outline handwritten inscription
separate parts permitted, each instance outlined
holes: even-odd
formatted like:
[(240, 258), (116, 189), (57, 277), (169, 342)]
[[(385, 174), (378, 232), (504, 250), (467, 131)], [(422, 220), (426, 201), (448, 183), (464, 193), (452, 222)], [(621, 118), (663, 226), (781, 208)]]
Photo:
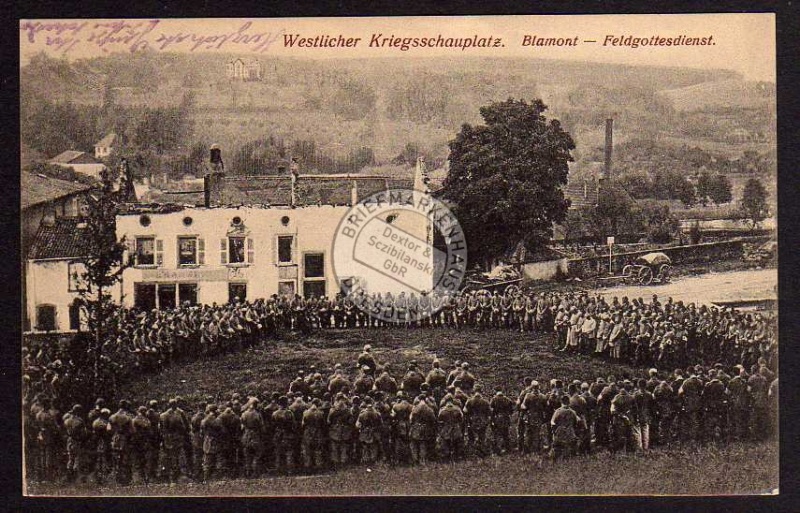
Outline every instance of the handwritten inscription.
[(24, 40), (31, 44), (43, 43), (48, 47), (63, 54), (67, 54), (79, 45), (89, 45), (98, 48), (104, 52), (123, 51), (135, 52), (148, 49), (161, 50), (188, 50), (192, 52), (200, 50), (214, 50), (249, 51), (257, 53), (265, 53), (284, 34), (283, 30), (276, 32), (258, 31), (253, 28), (253, 23), (249, 21), (243, 23), (234, 30), (217, 32), (164, 30), (159, 19), (145, 20), (83, 21), (23, 21), (20, 25)]

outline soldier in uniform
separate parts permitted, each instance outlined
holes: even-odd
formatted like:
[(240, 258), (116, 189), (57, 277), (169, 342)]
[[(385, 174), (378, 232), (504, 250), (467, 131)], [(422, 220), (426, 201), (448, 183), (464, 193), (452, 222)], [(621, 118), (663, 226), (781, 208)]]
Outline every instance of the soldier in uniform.
[(361, 372), (354, 382), (354, 393), (361, 395), (365, 395), (372, 391), (374, 384), (373, 370), (369, 366), (365, 365), (360, 368)]
[(63, 422), (67, 438), (67, 442), (66, 446), (68, 459), (67, 464), (67, 481), (70, 482), (81, 476), (83, 465), (85, 444), (87, 437), (86, 425), (81, 417), (82, 409), (81, 405), (76, 404), (65, 417)]
[(510, 435), (511, 416), (514, 410), (514, 402), (503, 393), (499, 388), (490, 402), (492, 431), (494, 439), (494, 449), (497, 454), (503, 454), (511, 450)]
[(405, 463), (409, 461), (410, 453), (410, 441), (409, 437), (410, 429), (410, 417), (412, 410), (412, 406), (408, 401), (404, 392), (400, 391), (397, 394), (397, 400), (392, 406), (391, 414), (392, 428), (392, 439), (394, 443), (394, 461), (398, 463)]
[(377, 390), (373, 392), (374, 402), (374, 407), (381, 417), (382, 420), (379, 431), (379, 435), (381, 443), (379, 448), (380, 452), (379, 456), (379, 460), (389, 462), (392, 458), (392, 417), (391, 419), (392, 410), (391, 406), (385, 402), (383, 392)]
[(363, 347), (363, 352), (358, 355), (357, 362), (358, 366), (363, 368), (364, 366), (368, 367), (370, 374), (374, 374), (377, 368), (377, 363), (371, 351), (371, 345), (368, 344)]
[(727, 390), (724, 384), (715, 376), (712, 380), (705, 384), (701, 397), (704, 425), (705, 430), (704, 439), (708, 441), (720, 441), (727, 437), (725, 432), (727, 428), (725, 418), (727, 415)]
[(93, 434), (95, 461), (94, 471), (96, 484), (103, 485), (106, 476), (110, 471), (112, 467), (111, 462), (111, 445), (109, 425), (109, 419), (111, 412), (106, 408), (102, 408), (92, 423), (91, 427)]
[(358, 415), (355, 426), (358, 431), (358, 437), (360, 446), (361, 458), (361, 462), (367, 464), (372, 464), (377, 461), (381, 443), (380, 434), (383, 420), (381, 416), (374, 408), (372, 397), (367, 397), (364, 401), (365, 408)]
[(580, 427), (581, 420), (575, 411), (570, 408), (570, 397), (564, 394), (560, 399), (560, 407), (556, 409), (550, 421), (552, 428), (552, 433), (551, 458), (554, 460), (564, 459), (574, 454), (577, 438), (576, 432)]
[[(164, 451), (164, 468), (170, 483), (177, 482), (180, 475), (180, 454), (183, 448), (184, 440), (187, 435), (183, 419), (177, 411), (178, 404), (175, 398), (168, 400), (168, 407), (159, 417), (159, 421), (161, 426), (162, 444)], [(199, 413), (192, 420), (192, 426), (195, 422), (202, 422), (202, 418), (198, 419)]]
[(751, 431), (756, 440), (762, 440), (767, 436), (768, 432), (769, 398), (768, 399), (769, 385), (766, 376), (770, 371), (763, 364), (759, 369), (757, 373), (752, 374), (748, 379), (748, 389), (752, 398), (752, 409), (750, 417), (751, 425)]
[(589, 442), (588, 449), (591, 450), (591, 441), (593, 438), (596, 431), (597, 401), (596, 397), (589, 392), (590, 385), (585, 382), (581, 384), (581, 396), (584, 400), (586, 405), (586, 416), (587, 430), (589, 438)]
[(328, 415), (329, 434), (331, 446), (330, 450), (332, 463), (336, 466), (345, 466), (349, 461), (349, 449), (352, 442), (352, 434), (353, 422), (352, 413), (343, 393), (339, 393), (336, 397), (332, 408)]
[(682, 438), (686, 440), (699, 441), (700, 431), (701, 399), (703, 384), (693, 372), (689, 378), (685, 380), (678, 390), (678, 396), (682, 406), (681, 413), (682, 418), (681, 426)]
[(448, 399), (444, 406), (439, 411), (438, 417), (439, 429), (439, 436), (441, 451), (441, 459), (452, 461), (458, 459), (462, 456), (463, 442), (464, 416), (460, 408), (454, 404), (454, 399)]
[(132, 422), (133, 416), (130, 411), (130, 403), (126, 400), (121, 400), (119, 406), (119, 410), (109, 417), (109, 429), (112, 433), (111, 438), (111, 446), (113, 458), (114, 473), (116, 482), (120, 484), (125, 484), (129, 483), (131, 477), (130, 456), (130, 449), (129, 444), (132, 431)]
[(45, 480), (52, 480), (56, 475), (60, 442), (61, 424), (60, 426), (59, 412), (53, 407), (49, 397), (44, 396), (40, 399), (38, 412), (36, 414), (36, 423), (38, 427), (38, 434), (37, 439), (39, 446), (39, 460), (38, 464), (39, 470), (38, 474)]
[(613, 436), (611, 447), (612, 452), (618, 450), (633, 451), (638, 445), (636, 438), (636, 434), (633, 428), (638, 423), (636, 407), (636, 403), (633, 397), (629, 392), (631, 386), (630, 382), (626, 380), (619, 392), (614, 398), (611, 403), (611, 421)]
[(729, 441), (739, 441), (747, 438), (749, 427), (749, 418), (751, 407), (751, 398), (748, 387), (748, 377), (745, 369), (740, 366), (739, 373), (728, 382), (729, 401), (730, 407), (729, 415), (730, 427), (728, 434)]
[(132, 466), (142, 483), (146, 485), (150, 482), (148, 454), (150, 454), (152, 442), (152, 426), (147, 416), (147, 406), (140, 406), (137, 410), (136, 414), (131, 421), (130, 452)]
[(222, 469), (225, 476), (231, 478), (236, 478), (239, 467), (239, 460), (241, 433), (240, 415), (235, 412), (233, 402), (228, 402), (224, 410), (219, 414), (218, 418), (223, 428), (223, 436), (219, 453), (219, 457)]
[(324, 465), (324, 447), (325, 423), (326, 421), (325, 414), (321, 408), (322, 402), (319, 398), (315, 398), (303, 413), (301, 424), (302, 430), (302, 438), (301, 442), (303, 463), (305, 469), (310, 471), (315, 470), (317, 471), (322, 469)]
[(470, 365), (466, 362), (462, 362), (461, 366), (462, 372), (458, 375), (453, 384), (457, 387), (468, 393), (472, 391), (476, 380), (475, 376), (469, 371)]
[(151, 436), (149, 450), (146, 459), (148, 466), (148, 474), (151, 479), (157, 479), (159, 472), (159, 465), (160, 449), (162, 445), (162, 428), (160, 422), (160, 416), (157, 412), (158, 404), (157, 400), (150, 400), (148, 404), (146, 415), (151, 425)]
[(225, 429), (218, 416), (218, 408), (216, 404), (209, 404), (206, 408), (206, 414), (201, 423), (201, 431), (203, 435), (203, 458), (202, 462), (203, 470), (203, 481), (207, 482), (214, 476), (218, 469), (219, 465), (218, 457), (224, 443)]
[(427, 463), (432, 443), (435, 441), (436, 431), (436, 414), (423, 396), (416, 400), (411, 412), (409, 420), (410, 424), (409, 436), (412, 461), (415, 463)]
[(527, 453), (525, 441), (526, 432), (525, 425), (525, 411), (521, 410), (521, 406), (526, 394), (531, 390), (531, 384), (533, 379), (529, 377), (525, 377), (523, 380), (523, 387), (519, 395), (515, 404), (515, 408), (517, 411), (517, 423), (516, 427), (517, 431), (517, 450), (522, 453)]
[(547, 400), (546, 396), (540, 392), (538, 381), (532, 381), (528, 390), (522, 399), (520, 406), (520, 415), (523, 419), (523, 429), (525, 442), (523, 446), (523, 452), (527, 454), (531, 453), (540, 454), (542, 450), (542, 432), (543, 424), (547, 421), (545, 415)]
[(263, 456), (264, 444), (263, 438), (265, 429), (262, 415), (258, 408), (259, 400), (255, 397), (251, 397), (246, 404), (245, 408), (240, 417), (242, 429), (241, 445), (243, 454), (243, 458), (244, 472), (246, 477), (257, 477), (260, 472), (260, 461)]
[(653, 391), (654, 405), (654, 409), (657, 413), (655, 416), (656, 425), (655, 430), (657, 434), (656, 439), (660, 445), (668, 445), (673, 440), (674, 432), (674, 425), (676, 416), (675, 395), (673, 388), (667, 381), (660, 381)]
[(199, 403), (197, 412), (192, 417), (190, 422), (191, 438), (193, 467), (191, 477), (197, 481), (201, 480), (202, 476), (201, 469), (201, 464), (203, 457), (203, 435), (201, 427), (202, 422), (205, 417), (205, 413), (207, 405), (205, 401)]
[(273, 413), (274, 435), (275, 466), (278, 472), (285, 473), (290, 473), (294, 470), (295, 460), (295, 448), (297, 441), (297, 429), (299, 425), (293, 412), (288, 409), (288, 398), (282, 395), (278, 400), (279, 409)]
[(649, 450), (650, 446), (650, 429), (653, 422), (653, 413), (655, 409), (655, 399), (653, 395), (647, 388), (647, 381), (642, 378), (637, 383), (637, 389), (633, 395), (637, 410), (637, 415), (638, 425), (634, 427), (639, 431), (640, 448), (645, 451)]
[(374, 389), (382, 392), (391, 397), (397, 393), (398, 387), (396, 380), (391, 376), (389, 363), (388, 363), (383, 366), (381, 374), (376, 379), (374, 385)]
[(576, 448), (577, 454), (589, 454), (591, 446), (591, 435), (589, 430), (589, 426), (587, 418), (587, 409), (586, 402), (579, 392), (578, 388), (579, 382), (573, 382), (568, 387), (568, 394), (570, 398), (569, 406), (578, 416), (580, 421), (576, 433), (577, 439)]
[(425, 381), (428, 385), (431, 392), (435, 400), (439, 402), (444, 395), (447, 384), (447, 373), (440, 367), (440, 363), (438, 359), (435, 359), (432, 363), (432, 368), (428, 373)]
[(415, 397), (420, 394), (421, 386), (425, 381), (425, 379), (418, 369), (415, 361), (412, 361), (409, 365), (408, 369), (402, 380), (401, 388), (411, 397)]

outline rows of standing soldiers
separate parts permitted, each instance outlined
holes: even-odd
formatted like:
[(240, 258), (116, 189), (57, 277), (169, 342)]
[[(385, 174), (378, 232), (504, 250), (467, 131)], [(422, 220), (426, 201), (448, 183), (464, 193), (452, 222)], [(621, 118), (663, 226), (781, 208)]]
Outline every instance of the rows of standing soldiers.
[(360, 372), (349, 377), (339, 363), (326, 375), (314, 368), (299, 371), (284, 391), (244, 397), (234, 393), (229, 400), (188, 405), (181, 397), (170, 399), (163, 410), (155, 399), (135, 408), (124, 399), (113, 414), (101, 398), (88, 413), (78, 404), (62, 416), (47, 396), (39, 393), (25, 411), (26, 463), (30, 478), (46, 480), (93, 480), (101, 485), (108, 478), (119, 484), (261, 476), (267, 473), (289, 474), (339, 469), (352, 464), (424, 464), (432, 459), (446, 461), (514, 452), (559, 459), (602, 450), (644, 452), (654, 445), (765, 440), (776, 430), (778, 379), (763, 356), (751, 366), (697, 365), (664, 373), (654, 368), (637, 380), (598, 377), (592, 381), (524, 378), (521, 389), (510, 397), (501, 389), (486, 392), (468, 362), (455, 362), (451, 369), (443, 369), (437, 359), (427, 371), (411, 361), (405, 371), (397, 375), (389, 364), (380, 365), (368, 345), (357, 359)]
[(375, 329), (388, 327), (458, 329), (506, 329), (535, 334), (555, 332), (554, 345), (557, 350), (579, 352), (639, 366), (682, 367), (695, 363), (751, 366), (762, 357), (775, 369), (777, 354), (775, 316), (679, 302), (652, 300), (594, 297), (586, 293), (538, 292), (514, 290), (500, 295), (475, 292), (421, 294), (354, 294), (332, 298), (272, 297), (251, 302), (236, 300), (224, 305), (181, 305), (174, 309), (146, 311), (120, 308), (109, 318), (97, 374), (86, 376), (96, 366), (86, 360), (86, 350), (66, 350), (50, 344), (23, 348), (24, 393), (28, 400), (38, 393), (46, 393), (58, 407), (69, 408), (78, 397), (87, 400), (85, 392), (91, 385), (114, 393), (120, 384), (146, 373), (161, 371), (175, 361), (228, 352), (282, 338), (290, 330), (304, 335), (319, 329)]

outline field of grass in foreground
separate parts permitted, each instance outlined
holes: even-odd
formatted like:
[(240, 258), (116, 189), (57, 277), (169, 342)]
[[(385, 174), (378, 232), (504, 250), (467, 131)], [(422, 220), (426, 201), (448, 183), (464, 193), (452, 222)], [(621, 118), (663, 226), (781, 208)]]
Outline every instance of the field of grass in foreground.
[(191, 484), (114, 487), (98, 487), (90, 485), (55, 486), (51, 485), (31, 486), (30, 493), (38, 495), (102, 495), (145, 496), (171, 495), (192, 496), (335, 496), (358, 495), (718, 495), (771, 493), (778, 483), (778, 450), (775, 444), (734, 444), (718, 448), (710, 447), (652, 451), (646, 455), (621, 454), (611, 455), (605, 451), (592, 455), (555, 463), (532, 456), (514, 454), (462, 461), (454, 464), (436, 463), (415, 467), (391, 467), (381, 464), (373, 467), (357, 466), (334, 473), (297, 477), (272, 477), (250, 480), (215, 481), (205, 485)]
[(152, 398), (163, 402), (179, 393), (192, 405), (206, 396), (228, 398), (232, 392), (268, 394), (273, 391), (285, 391), (299, 369), (308, 370), (312, 363), (327, 378), (336, 363), (341, 363), (352, 377), (357, 357), (365, 344), (371, 344), (373, 353), (380, 364), (390, 363), (393, 375), (399, 380), (412, 360), (426, 373), (435, 357), (440, 359), (443, 368), (450, 369), (455, 359), (468, 362), (474, 374), (489, 392), (499, 385), (508, 394), (516, 395), (521, 387), (523, 378), (529, 376), (544, 383), (553, 378), (591, 380), (612, 374), (618, 377), (643, 376), (643, 370), (582, 355), (571, 355), (552, 350), (552, 335), (522, 334), (512, 330), (444, 329), (391, 329), (322, 330), (304, 338), (292, 333), (279, 342), (269, 341), (263, 346), (236, 353), (199, 359), (193, 362), (174, 365), (158, 375), (146, 376), (124, 387), (119, 398), (127, 398), (139, 405)]
[[(691, 495), (768, 493), (778, 484), (778, 450), (776, 444), (737, 444), (729, 446), (655, 450), (645, 456), (600, 453), (556, 464), (517, 454), (462, 461), (454, 464), (433, 463), (423, 467), (357, 466), (333, 473), (293, 477), (266, 477), (255, 480), (216, 481), (205, 485), (189, 484), (98, 488), (93, 485), (58, 485), (32, 484), (28, 492), (38, 495), (324, 495), (434, 495), (687, 494)], [(304, 338), (292, 335), (283, 340), (238, 353), (200, 359), (193, 362), (174, 365), (158, 375), (145, 376), (123, 388), (122, 395), (138, 405), (149, 399), (165, 400), (179, 393), (191, 404), (207, 396), (227, 398), (233, 393), (284, 391), (298, 370), (314, 364), (320, 369), (331, 369), (336, 362), (352, 367), (363, 345), (369, 343), (380, 363), (390, 362), (397, 377), (413, 359), (425, 370), (436, 356), (447, 369), (456, 359), (469, 361), (475, 375), (487, 387), (501, 386), (507, 393), (516, 395), (525, 375), (542, 381), (553, 378), (590, 380), (611, 374), (618, 377), (640, 376), (643, 370), (584, 356), (552, 351), (551, 336), (502, 331), (420, 329), (416, 330), (392, 329), (387, 330), (325, 330)]]

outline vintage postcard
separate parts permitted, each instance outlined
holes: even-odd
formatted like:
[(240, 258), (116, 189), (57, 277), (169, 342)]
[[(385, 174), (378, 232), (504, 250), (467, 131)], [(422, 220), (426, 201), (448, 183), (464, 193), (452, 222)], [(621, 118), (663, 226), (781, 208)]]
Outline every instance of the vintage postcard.
[(737, 14), (218, 19), (28, 19), (19, 21), (23, 339), (21, 343), (24, 491), (29, 496), (687, 495), (778, 494), (778, 431), (776, 37), (774, 14)]

